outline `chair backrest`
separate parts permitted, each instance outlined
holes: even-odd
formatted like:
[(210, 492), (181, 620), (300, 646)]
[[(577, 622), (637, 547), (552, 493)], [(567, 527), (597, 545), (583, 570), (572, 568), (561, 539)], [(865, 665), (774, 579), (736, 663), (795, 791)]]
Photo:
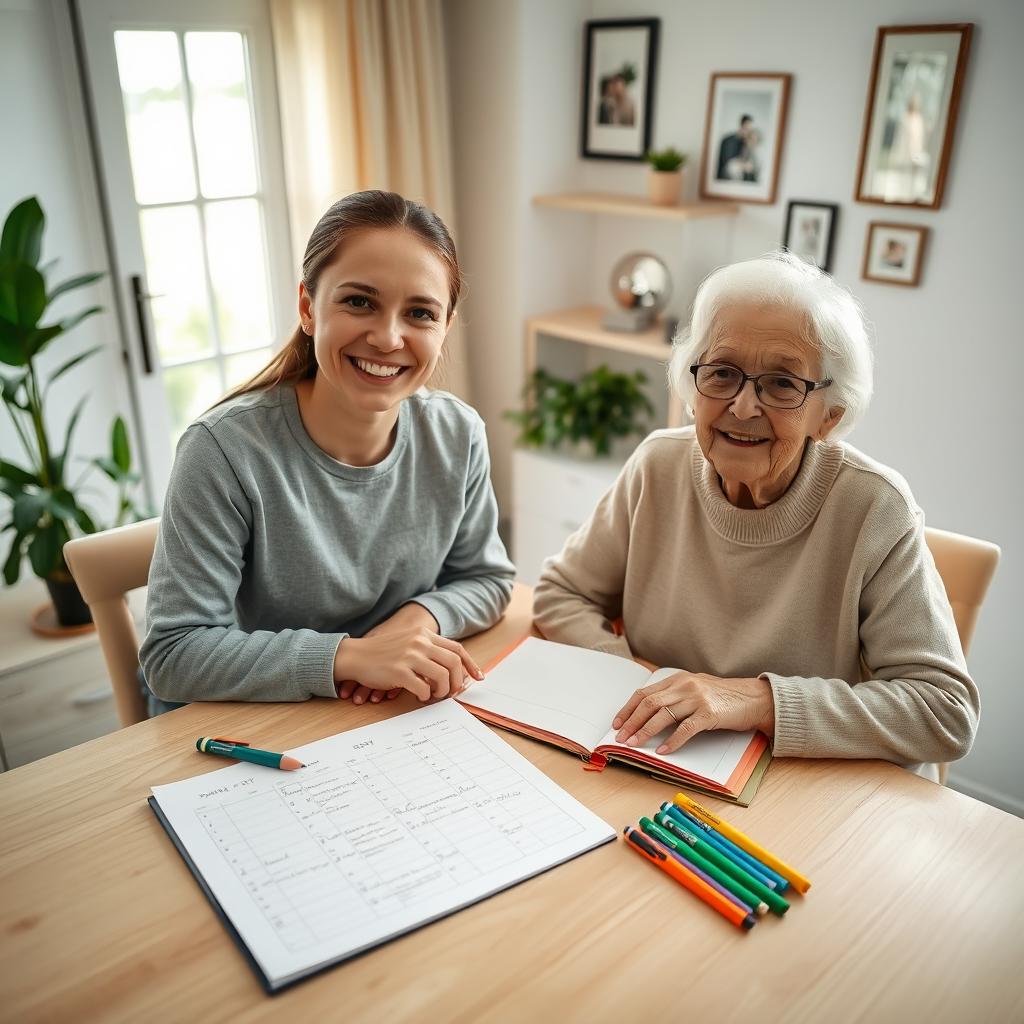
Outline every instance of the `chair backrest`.
[[(964, 655), (968, 652), (981, 606), (1000, 558), (1000, 549), (997, 545), (963, 535), (926, 527), (925, 539), (944, 585), (953, 613)], [(948, 780), (949, 763), (938, 765), (938, 781), (944, 786)]]
[(925, 530), (925, 540), (931, 552), (951, 605), (963, 651), (966, 655), (972, 639), (980, 609), (996, 569), (1001, 552), (996, 544), (962, 535), (928, 527)]
[(145, 720), (147, 712), (137, 680), (139, 639), (125, 597), (128, 592), (146, 585), (157, 536), (159, 519), (156, 518), (75, 539), (64, 545), (64, 557), (85, 601), (90, 607), (113, 688), (119, 718), (123, 727)]

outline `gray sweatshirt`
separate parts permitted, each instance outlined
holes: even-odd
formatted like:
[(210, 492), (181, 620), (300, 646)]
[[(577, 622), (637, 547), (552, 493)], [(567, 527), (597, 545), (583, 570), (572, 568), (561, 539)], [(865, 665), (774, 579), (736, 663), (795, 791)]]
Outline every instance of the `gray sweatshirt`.
[(347, 636), (360, 636), (412, 600), (434, 615), (444, 636), (458, 638), (484, 629), (498, 621), (510, 598), (514, 569), (500, 540), (483, 420), (469, 406), (445, 392), (418, 393), (401, 402), (395, 446), (383, 461), (371, 467), (352, 467), (333, 460), (310, 439), (302, 424), (294, 388), (282, 387), (232, 400), (209, 411), (187, 429), (177, 449), (149, 579), (147, 633), (139, 654), (149, 689), (165, 700), (301, 701), (313, 696), (335, 697), (333, 663), (339, 643)]

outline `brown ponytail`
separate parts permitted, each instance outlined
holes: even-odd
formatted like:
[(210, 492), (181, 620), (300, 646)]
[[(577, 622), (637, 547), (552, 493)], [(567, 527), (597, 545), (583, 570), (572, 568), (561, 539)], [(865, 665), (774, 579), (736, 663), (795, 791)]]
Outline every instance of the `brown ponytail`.
[[(356, 232), (369, 228), (405, 228), (419, 235), (445, 264), (449, 275), (449, 320), (454, 313), (463, 283), (454, 243), (443, 221), (432, 210), (392, 192), (369, 190), (351, 194), (335, 202), (319, 220), (308, 241), (303, 261), (302, 280), (309, 294), (314, 295), (322, 271), (332, 261), (345, 240)], [(221, 402), (250, 393), (267, 390), (279, 385), (291, 385), (315, 376), (317, 369), (313, 339), (305, 334), (300, 326), (281, 350), (253, 377), (228, 392)]]

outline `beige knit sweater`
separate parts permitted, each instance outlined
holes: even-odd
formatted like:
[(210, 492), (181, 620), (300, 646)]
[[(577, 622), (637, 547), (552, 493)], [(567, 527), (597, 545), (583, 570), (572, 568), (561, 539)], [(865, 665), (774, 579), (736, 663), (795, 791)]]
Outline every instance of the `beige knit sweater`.
[[(740, 510), (727, 501), (690, 428), (656, 431), (639, 446), (588, 522), (572, 535), (559, 555), (547, 561), (535, 594), (534, 617), (547, 638), (724, 678), (763, 676), (771, 682), (775, 705), (774, 753), (778, 756), (881, 758), (909, 767), (961, 758), (970, 748), (978, 723), (979, 694), (967, 671), (949, 603), (923, 537), (924, 518), (902, 477), (843, 443), (809, 443), (796, 479), (780, 500), (762, 510)], [(627, 640), (612, 634), (608, 621), (623, 616)]]

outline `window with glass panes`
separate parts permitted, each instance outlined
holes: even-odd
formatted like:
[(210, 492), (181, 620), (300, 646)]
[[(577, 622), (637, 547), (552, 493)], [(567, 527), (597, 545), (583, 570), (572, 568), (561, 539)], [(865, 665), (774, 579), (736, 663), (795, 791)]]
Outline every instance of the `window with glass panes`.
[(135, 197), (138, 212), (156, 344), (175, 443), (187, 425), (231, 388), (256, 372), (270, 357), (274, 338), (263, 202), (260, 186), (252, 103), (244, 34), (236, 32), (192, 31), (118, 31), (114, 35)]

